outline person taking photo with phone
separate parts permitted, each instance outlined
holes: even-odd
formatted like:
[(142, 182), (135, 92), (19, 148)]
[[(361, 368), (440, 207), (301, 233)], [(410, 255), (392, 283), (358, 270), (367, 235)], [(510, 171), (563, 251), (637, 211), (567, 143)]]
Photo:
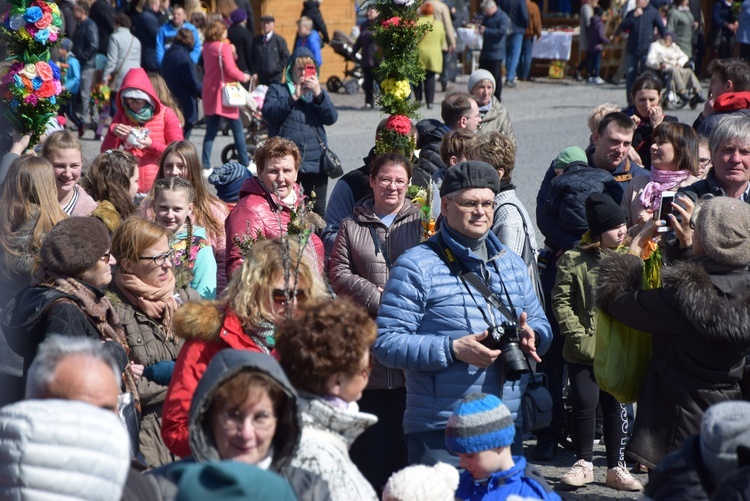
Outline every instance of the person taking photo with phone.
[(325, 209), (328, 183), (328, 177), (322, 168), (322, 160), (328, 144), (324, 126), (334, 124), (338, 118), (338, 113), (327, 92), (321, 87), (313, 55), (308, 49), (302, 47), (294, 51), (285, 70), (286, 78), (285, 83), (272, 84), (267, 91), (262, 112), (265, 120), (269, 125), (269, 137), (280, 136), (291, 140), (296, 144), (303, 157), (299, 171), (298, 180), (308, 198), (315, 192), (314, 211), (323, 217)]

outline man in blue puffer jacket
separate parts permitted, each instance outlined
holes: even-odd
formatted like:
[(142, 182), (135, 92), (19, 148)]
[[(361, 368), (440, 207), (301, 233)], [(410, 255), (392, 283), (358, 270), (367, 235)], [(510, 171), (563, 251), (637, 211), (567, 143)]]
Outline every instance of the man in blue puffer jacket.
[(471, 393), (479, 391), (502, 396), (504, 378), (503, 365), (498, 359), (502, 351), (489, 348), (480, 343), (488, 337), (488, 326), (505, 324), (508, 320), (498, 308), (490, 307), (484, 296), (468, 282), (464, 282), (457, 269), (474, 272), (511, 312), (519, 328), (520, 348), (532, 359), (538, 361), (551, 343), (551, 329), (537, 298), (524, 261), (502, 244), (492, 232), (494, 198), (500, 187), (499, 177), (493, 167), (483, 162), (469, 161), (457, 165), (448, 171), (441, 187), (441, 213), (444, 217), (438, 234), (425, 243), (402, 254), (394, 265), (382, 296), (378, 317), (379, 335), (373, 350), (379, 361), (389, 367), (405, 370), (407, 395), (404, 430), (408, 436), (409, 464), (433, 464), (439, 460), (458, 466), (458, 460), (445, 449), (444, 434), (447, 421), (458, 402)]

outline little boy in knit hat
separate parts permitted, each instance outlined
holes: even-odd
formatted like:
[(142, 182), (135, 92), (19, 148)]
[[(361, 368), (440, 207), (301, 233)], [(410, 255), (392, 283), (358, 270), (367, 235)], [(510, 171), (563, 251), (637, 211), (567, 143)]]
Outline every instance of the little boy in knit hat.
[(469, 395), (458, 404), (448, 422), (446, 429), (446, 446), (451, 453), (460, 456), (460, 466), (466, 470), (461, 474), (458, 488), (456, 492), (456, 499), (467, 501), (479, 501), (504, 500), (510, 495), (543, 500), (561, 500), (559, 496), (553, 492), (539, 471), (533, 465), (527, 465), (525, 458), (521, 456), (512, 456), (510, 449), (515, 433), (515, 426), (510, 412), (500, 399), (494, 395), (476, 392)]

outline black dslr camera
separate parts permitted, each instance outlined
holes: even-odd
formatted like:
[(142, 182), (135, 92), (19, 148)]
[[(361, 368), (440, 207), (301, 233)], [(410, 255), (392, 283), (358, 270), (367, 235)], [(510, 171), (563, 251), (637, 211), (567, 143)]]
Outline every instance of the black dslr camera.
[(519, 380), (522, 375), (530, 372), (529, 367), (524, 354), (520, 348), (520, 329), (516, 323), (504, 322), (499, 326), (495, 325), (488, 328), (488, 336), (480, 343), (492, 350), (501, 350), (501, 354), (499, 360), (503, 365), (505, 376), (507, 380), (514, 381)]

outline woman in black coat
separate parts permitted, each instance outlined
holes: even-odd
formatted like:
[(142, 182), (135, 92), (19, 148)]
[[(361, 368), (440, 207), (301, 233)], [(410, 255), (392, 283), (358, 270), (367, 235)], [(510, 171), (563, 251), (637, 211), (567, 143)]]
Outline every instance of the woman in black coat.
[[(238, 68), (245, 73), (252, 73), (251, 69), (251, 65), (253, 37), (251, 32), (247, 30), (244, 24), (248, 18), (247, 13), (244, 9), (238, 8), (231, 13), (230, 18), (232, 25), (227, 28), (227, 38), (232, 45), (234, 45), (236, 52), (236, 63)], [(242, 84), (247, 89), (249, 89), (249, 81)]]
[(174, 41), (165, 54), (159, 71), (177, 101), (185, 120), (183, 128), (184, 139), (188, 140), (193, 126), (198, 120), (198, 114), (197, 97), (201, 97), (202, 89), (202, 83), (197, 79), (195, 67), (190, 55), (195, 43), (193, 31), (182, 27), (177, 33)]
[[(638, 399), (638, 408), (633, 435), (626, 448), (628, 456), (652, 469), (669, 453), (679, 448), (686, 438), (699, 432), (704, 411), (715, 403), (742, 398), (739, 383), (743, 376), (746, 356), (750, 347), (750, 238), (750, 205), (740, 200), (728, 197), (717, 197), (704, 202), (690, 218), (691, 203), (687, 202), (688, 211), (675, 207), (685, 222), (682, 226), (671, 216), (673, 226), (679, 226), (682, 235), (692, 238), (693, 258), (663, 269), (661, 289), (642, 290), (643, 264), (640, 258), (631, 254), (617, 254), (602, 260), (598, 274), (597, 305), (617, 320), (630, 327), (652, 334), (653, 357)], [(633, 242), (630, 249), (639, 254), (641, 247), (655, 234), (655, 222), (649, 222)]]

